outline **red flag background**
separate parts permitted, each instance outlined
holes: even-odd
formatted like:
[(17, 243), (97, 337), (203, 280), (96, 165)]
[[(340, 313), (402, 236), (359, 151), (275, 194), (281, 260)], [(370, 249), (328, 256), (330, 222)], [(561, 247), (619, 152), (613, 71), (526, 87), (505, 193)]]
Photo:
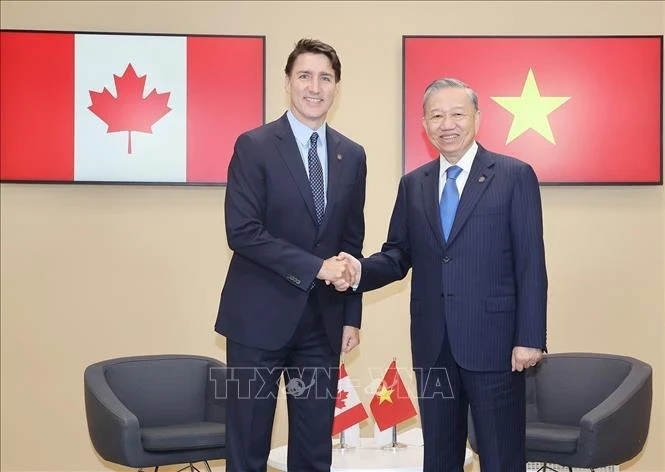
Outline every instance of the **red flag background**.
[[(423, 93), (428, 84), (437, 78), (453, 77), (464, 81), (478, 93), (481, 116), (477, 141), (489, 150), (514, 156), (533, 165), (541, 183), (613, 183), (662, 184), (662, 37), (422, 37), (404, 36), (403, 40), (404, 68), (404, 171), (409, 172), (438, 155), (427, 139), (421, 123)], [(507, 143), (514, 115), (491, 97), (520, 97), (531, 69), (541, 97), (570, 97), (547, 116), (554, 144), (532, 128)]]
[(415, 408), (409, 396), (406, 388), (396, 367), (396, 361), (393, 360), (389, 366), (375, 394), (370, 401), (370, 407), (377, 426), (382, 431), (397, 424), (417, 415)]

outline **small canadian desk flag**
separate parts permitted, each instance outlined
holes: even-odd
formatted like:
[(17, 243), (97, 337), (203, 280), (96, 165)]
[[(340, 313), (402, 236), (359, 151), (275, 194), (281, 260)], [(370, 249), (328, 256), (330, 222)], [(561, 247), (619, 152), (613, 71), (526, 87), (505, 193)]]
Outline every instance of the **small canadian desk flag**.
[(338, 434), (342, 431), (368, 418), (368, 414), (363, 406), (347, 373), (343, 363), (340, 368), (340, 374), (337, 393), (332, 434), (333, 436)]
[(380, 431), (384, 430), (417, 415), (415, 408), (409, 397), (405, 386), (396, 368), (396, 362), (394, 359), (389, 366), (380, 385), (379, 386), (376, 393), (370, 402), (370, 407), (376, 423)]

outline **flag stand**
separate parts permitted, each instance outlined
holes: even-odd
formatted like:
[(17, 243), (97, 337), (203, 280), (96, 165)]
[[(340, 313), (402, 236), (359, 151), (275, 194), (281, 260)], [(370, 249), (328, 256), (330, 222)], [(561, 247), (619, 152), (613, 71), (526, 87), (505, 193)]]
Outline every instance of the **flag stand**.
[(343, 429), (340, 433), (340, 439), (339, 444), (337, 444), (333, 446), (333, 450), (339, 451), (339, 452), (343, 453), (349, 450), (353, 449), (355, 448), (347, 443), (346, 443), (344, 430)]
[(382, 450), (387, 450), (396, 451), (407, 447), (407, 445), (399, 442), (397, 440), (397, 429), (396, 425), (394, 425), (392, 431), (392, 442), (381, 447)]

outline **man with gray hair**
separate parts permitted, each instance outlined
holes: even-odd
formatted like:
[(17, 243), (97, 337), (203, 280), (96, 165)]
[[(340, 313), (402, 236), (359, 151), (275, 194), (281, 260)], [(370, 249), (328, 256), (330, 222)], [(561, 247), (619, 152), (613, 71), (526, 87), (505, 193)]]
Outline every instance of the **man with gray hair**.
[[(422, 125), (440, 157), (402, 177), (386, 240), (380, 252), (359, 261), (346, 253), (339, 254), (356, 267), (355, 290), (361, 292), (375, 289), (405, 277), (412, 267), (410, 311), (412, 352), (424, 439), (424, 470), (428, 472), (462, 472), (467, 431), (467, 413), (470, 406), (477, 437), (482, 472), (523, 472), (525, 468), (525, 399), (524, 370), (537, 364), (546, 348), (546, 328), (547, 280), (543, 236), (542, 211), (538, 180), (531, 166), (514, 158), (490, 152), (476, 142), (480, 119), (477, 94), (460, 80), (445, 78), (433, 82), (425, 90)], [(335, 284), (338, 290), (348, 290), (348, 284), (342, 281)]]

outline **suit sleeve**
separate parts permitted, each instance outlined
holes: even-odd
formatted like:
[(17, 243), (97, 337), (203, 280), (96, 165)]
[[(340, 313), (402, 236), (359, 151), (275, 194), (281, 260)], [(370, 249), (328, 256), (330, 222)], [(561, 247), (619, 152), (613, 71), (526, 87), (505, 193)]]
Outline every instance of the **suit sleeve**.
[(357, 291), (368, 291), (382, 287), (390, 283), (404, 278), (411, 267), (411, 256), (408, 219), (408, 204), (405, 177), (400, 180), (396, 201), (391, 218), (386, 242), (382, 246), (381, 251), (361, 260), (362, 268), (361, 279)]
[(511, 232), (516, 282), (516, 298), (517, 302), (516, 331), (514, 345), (546, 349), (546, 317), (548, 281), (546, 271), (541, 200), (538, 180), (531, 166), (524, 166), (519, 177), (511, 202)]
[[(354, 187), (352, 204), (342, 240), (341, 251), (351, 254), (358, 259), (362, 259), (362, 251), (365, 232), (365, 227), (364, 210), (366, 190), (366, 178), (367, 172), (366, 157), (363, 149), (361, 157), (361, 161), (356, 178)], [(361, 327), (362, 300), (362, 294), (349, 291), (349, 295), (345, 297), (344, 324), (350, 326)]]
[(249, 136), (243, 135), (237, 140), (229, 167), (225, 206), (225, 216), (228, 245), (234, 252), (250, 260), (261, 267), (279, 274), (288, 282), (304, 291), (308, 291), (323, 263), (322, 259), (294, 245), (283, 239), (272, 236), (265, 228), (264, 219), (267, 198), (264, 171), (257, 156), (258, 152)]

